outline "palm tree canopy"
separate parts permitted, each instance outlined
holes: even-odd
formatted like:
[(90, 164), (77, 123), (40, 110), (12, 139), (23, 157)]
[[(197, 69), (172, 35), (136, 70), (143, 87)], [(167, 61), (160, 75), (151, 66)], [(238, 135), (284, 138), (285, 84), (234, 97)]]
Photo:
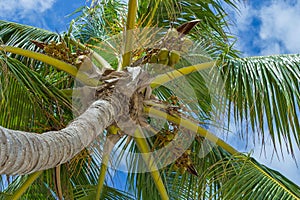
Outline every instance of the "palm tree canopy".
[[(281, 174), (259, 163), (249, 155), (237, 152), (234, 148), (206, 129), (214, 122), (216, 113), (226, 117), (227, 125), (217, 124), (224, 132), (232, 119), (230, 113), (233, 113), (234, 123), (241, 124), (245, 121), (249, 121), (249, 130), (261, 138), (261, 142), (270, 135), (276, 151), (282, 151), (284, 143), (291, 153), (300, 146), (299, 124), (298, 113), (300, 99), (299, 84), (299, 63), (300, 55), (281, 55), (241, 58), (231, 42), (234, 37), (228, 33), (229, 24), (224, 3), (236, 9), (236, 1), (229, 0), (222, 2), (214, 0), (202, 1), (189, 0), (183, 1), (168, 0), (140, 1), (130, 0), (127, 5), (122, 1), (113, 1), (93, 1), (89, 7), (83, 7), (76, 11), (81, 14), (71, 22), (68, 32), (57, 34), (42, 29), (0, 20), (0, 32), (1, 44), (0, 61), (1, 109), (0, 125), (7, 128), (38, 133), (61, 130), (74, 119), (72, 107), (72, 92), (76, 93), (85, 84), (94, 84), (91, 77), (79, 76), (81, 83), (77, 83), (73, 74), (78, 68), (75, 62), (70, 62), (55, 55), (46, 54), (34, 41), (44, 44), (52, 44), (64, 43), (70, 53), (92, 51), (96, 65), (122, 69), (121, 62), (127, 58), (115, 49), (103, 48), (102, 44), (113, 44), (110, 38), (126, 29), (130, 29), (131, 15), (135, 27), (177, 28), (182, 24), (198, 18), (199, 22), (185, 37), (192, 41), (201, 52), (191, 56), (195, 64), (183, 58), (175, 64), (169, 73), (180, 71), (177, 79), (161, 74), (160, 78), (166, 82), (174, 81), (185, 90), (181, 81), (185, 80), (195, 93), (184, 98), (174, 99), (177, 93), (164, 85), (154, 88), (152, 93), (157, 99), (146, 99), (143, 105), (151, 117), (147, 118), (143, 122), (151, 125), (153, 129), (160, 129), (155, 136), (142, 139), (123, 136), (121, 131), (114, 125), (106, 129), (91, 145), (84, 149), (71, 160), (58, 167), (29, 175), (9, 177), (10, 183), (7, 188), (5, 176), (1, 176), (1, 195), (8, 198), (21, 196), (26, 199), (45, 198), (87, 199), (98, 198), (101, 194), (103, 199), (146, 199), (150, 196), (155, 199), (300, 199), (300, 188)], [(182, 156), (160, 170), (144, 162), (145, 158), (127, 157), (126, 151), (136, 153), (153, 151), (163, 147), (166, 140), (160, 138), (185, 136), (190, 134), (195, 136)], [(122, 135), (123, 139), (117, 138), (115, 144), (123, 153), (110, 150), (114, 167), (124, 159), (129, 163), (127, 177), (128, 191), (124, 192), (108, 185), (103, 183), (107, 168), (103, 165), (99, 167), (101, 160), (104, 164), (107, 158), (103, 152), (112, 137), (114, 131)], [(130, 64), (146, 57), (150, 49), (137, 49), (130, 53)], [(5, 47), (14, 47), (41, 53), (41, 55), (16, 53)], [(160, 112), (167, 120), (164, 125), (159, 122)], [(137, 169), (154, 169), (145, 173), (135, 173)], [(215, 86), (211, 81), (221, 83), (221, 87), (211, 88)], [(153, 55), (161, 55), (162, 49), (156, 52), (152, 50)], [(246, 127), (241, 135), (245, 136), (248, 132)], [(168, 49), (168, 56), (176, 50)], [(62, 69), (59, 61), (65, 62)], [(205, 70), (199, 71), (203, 66), (207, 66)], [(187, 108), (187, 112), (182, 111), (182, 107)], [(135, 134), (149, 134), (137, 132)], [(107, 170), (108, 175), (113, 172)]]

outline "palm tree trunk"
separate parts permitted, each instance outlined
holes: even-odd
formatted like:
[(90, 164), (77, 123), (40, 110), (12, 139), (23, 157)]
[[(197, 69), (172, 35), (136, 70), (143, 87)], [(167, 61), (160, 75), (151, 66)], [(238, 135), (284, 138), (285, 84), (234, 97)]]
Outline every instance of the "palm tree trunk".
[[(138, 67), (133, 68), (127, 68), (126, 72), (119, 72), (120, 76), (118, 81), (113, 90), (113, 94), (109, 95), (102, 95), (101, 100), (97, 100), (81, 115), (73, 121), (65, 128), (59, 131), (51, 131), (40, 134), (11, 130), (0, 126), (0, 174), (27, 174), (42, 170), (49, 169), (66, 162), (72, 158), (84, 148), (88, 146), (97, 136), (103, 132), (105, 128), (112, 124), (114, 120), (118, 120), (119, 117), (123, 118), (129, 115), (129, 100), (134, 91), (146, 80), (145, 73)], [(114, 74), (113, 78), (116, 78)]]
[(118, 100), (111, 99), (110, 101), (104, 100), (96, 100), (85, 112), (72, 122), (65, 128), (59, 131), (52, 131), (41, 134), (32, 133), (12, 130), (0, 127), (0, 174), (26, 174), (55, 167), (70, 160), (72, 158), (84, 148), (88, 146), (98, 135), (102, 133), (105, 128), (111, 124), (117, 113), (120, 113), (120, 105)]

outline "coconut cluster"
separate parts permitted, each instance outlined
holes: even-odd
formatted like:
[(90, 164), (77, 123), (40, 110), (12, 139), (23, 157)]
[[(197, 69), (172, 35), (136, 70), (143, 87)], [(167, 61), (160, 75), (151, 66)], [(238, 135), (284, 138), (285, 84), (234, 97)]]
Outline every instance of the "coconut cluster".
[(32, 42), (37, 46), (42, 49), (45, 54), (52, 57), (63, 61), (72, 65), (74, 65), (78, 67), (82, 64), (82, 59), (79, 59), (81, 55), (82, 56), (89, 55), (90, 53), (90, 51), (86, 49), (84, 50), (77, 49), (75, 50), (71, 50), (68, 46), (65, 41), (58, 42), (56, 41), (51, 41), (48, 43), (36, 41), (30, 41)]

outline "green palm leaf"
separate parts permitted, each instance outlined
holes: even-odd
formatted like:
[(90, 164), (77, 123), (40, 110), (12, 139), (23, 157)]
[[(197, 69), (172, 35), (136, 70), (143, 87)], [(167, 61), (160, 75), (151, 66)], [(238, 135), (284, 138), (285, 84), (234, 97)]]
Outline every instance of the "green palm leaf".
[[(1, 69), (0, 67), (1, 74), (0, 78), (2, 86), (0, 90), (1, 94), (1, 109), (4, 114), (0, 117), (1, 125), (11, 128), (23, 130), (30, 130), (43, 131), (55, 128), (59, 128), (69, 120), (70, 120), (70, 112), (65, 112), (65, 120), (61, 120), (64, 118), (61, 112), (62, 108), (67, 109), (71, 109), (70, 100), (61, 92), (36, 73), (19, 61), (13, 58), (8, 57), (4, 54), (0, 54)], [(36, 128), (41, 126), (41, 123), (45, 126), (43, 130), (39, 130)]]
[(223, 4), (219, 1), (210, 0), (206, 1), (187, 0), (183, 1), (170, 0), (162, 1), (157, 0), (155, 1), (139, 1), (138, 19), (142, 24), (142, 26), (155, 26), (167, 28), (171, 27), (177, 27), (184, 23), (196, 19), (201, 21), (194, 29), (190, 31), (189, 35), (196, 41), (202, 42), (213, 53), (213, 57), (218, 57), (219, 53), (228, 52), (227, 56), (237, 57), (238, 51), (234, 50), (229, 42), (233, 37), (226, 31), (229, 25), (229, 22), (227, 17), (227, 11), (224, 10), (224, 4), (234, 9), (237, 9), (236, 2), (235, 0), (228, 0)]
[[(38, 52), (42, 52), (42, 49), (36, 46), (32, 41), (37, 41), (47, 43), (51, 41), (56, 41), (54, 42), (62, 41), (64, 36), (45, 30), (34, 27), (0, 20), (0, 44), (4, 44), (5, 46), (9, 46), (18, 47), (27, 50)], [(9, 56), (17, 59), (27, 66), (28, 66), (37, 72), (42, 76), (46, 78), (49, 82), (55, 85), (60, 89), (64, 89), (70, 87), (72, 87), (73, 81), (69, 75), (52, 67), (41, 62), (30, 58), (18, 55), (13, 54), (9, 54)]]
[[(117, 189), (104, 185), (104, 191), (101, 197), (101, 199), (106, 200), (132, 200), (136, 199), (132, 195)], [(74, 198), (80, 200), (86, 200), (95, 199), (96, 189), (96, 187), (95, 186), (87, 185), (83, 185), (78, 187), (78, 191), (75, 194)], [(83, 189), (81, 192), (80, 189)], [(87, 194), (88, 192), (88, 196)]]
[[(211, 0), (203, 1), (190, 0), (182, 1), (169, 0), (163, 1), (139, 1), (137, 17), (138, 26), (145, 27), (151, 25), (162, 27), (177, 26), (193, 19), (202, 20), (190, 33), (189, 37), (201, 45), (205, 51), (195, 57), (201, 62), (219, 58), (227, 103), (229, 111), (233, 110), (236, 121), (249, 120), (253, 131), (258, 127), (262, 130), (258, 134), (263, 138), (267, 135), (266, 122), (275, 146), (278, 140), (280, 147), (285, 142), (292, 153), (294, 149), (293, 140), (300, 146), (299, 121), (297, 115), (299, 107), (299, 55), (292, 55), (246, 58), (237, 58), (237, 53), (229, 42), (233, 38), (227, 32), (228, 24), (223, 2)], [(300, 199), (300, 188), (277, 172), (260, 164), (252, 158), (241, 154), (232, 155), (221, 148), (208, 143), (204, 146), (204, 138), (197, 136), (191, 144), (193, 166), (197, 169), (199, 177), (176, 171), (171, 164), (159, 170), (170, 199)], [(70, 100), (59, 90), (72, 87), (74, 80), (64, 73), (35, 60), (2, 52), (0, 56), (0, 101), (0, 111), (6, 115), (0, 116), (1, 125), (17, 129), (37, 130), (42, 124), (44, 129), (58, 129), (64, 127), (71, 118)], [(63, 187), (63, 194), (66, 199), (88, 199), (95, 198), (102, 154), (104, 133), (95, 144), (74, 159), (75, 163), (71, 161), (61, 166), (60, 184), (56, 182), (54, 170), (48, 170), (38, 177), (23, 197), (30, 199), (55, 199), (59, 185)], [(78, 9), (82, 14), (71, 23), (70, 29), (64, 38), (75, 38), (92, 45), (97, 52), (103, 53), (108, 57), (112, 57), (107, 50), (97, 50), (95, 44), (123, 30), (126, 21), (124, 17), (128, 9), (122, 1), (92, 1), (91, 6)], [(220, 97), (213, 91), (206, 80), (220, 78), (208, 73), (202, 72), (183, 76), (196, 94), (192, 97), (183, 93), (180, 102), (193, 112), (187, 114), (196, 125), (201, 124), (209, 125), (213, 120), (213, 112), (218, 108), (213, 102)], [(0, 21), (0, 33), (1, 43), (34, 51), (41, 51), (29, 40), (36, 40), (45, 42), (62, 40), (60, 35), (39, 29), (8, 22)], [(133, 173), (138, 168), (147, 168), (146, 164), (133, 158), (129, 162), (129, 190), (139, 199), (160, 199), (156, 185), (157, 180), (153, 180), (150, 173)], [(102, 195), (102, 199), (135, 199), (132, 195), (105, 185)], [(6, 197), (24, 186), (28, 177), (19, 175), (0, 197)], [(177, 91), (161, 86), (154, 91), (159, 99), (166, 101)], [(124, 139), (116, 147), (123, 150), (128, 149), (132, 152), (141, 152), (132, 139), (128, 145)], [(182, 68), (192, 64), (183, 60), (175, 67)], [(225, 4), (235, 8), (235, 0), (226, 0)], [(153, 138), (146, 138), (151, 148), (154, 143)], [(113, 54), (112, 62), (116, 66), (117, 57)], [(5, 188), (5, 183), (2, 176), (0, 187)], [(122, 160), (127, 154), (120, 154), (118, 159)], [(205, 148), (211, 149), (208, 154)], [(223, 96), (222, 90), (218, 95)], [(176, 84), (180, 85), (180, 78)], [(158, 125), (153, 121), (151, 125)]]
[(97, 42), (105, 40), (114, 34), (121, 32), (123, 27), (120, 21), (124, 20), (124, 17), (127, 11), (126, 6), (123, 1), (104, 1), (102, 0), (92, 3), (90, 7), (86, 6), (78, 9), (73, 13), (80, 13), (80, 15), (74, 19), (71, 24), (69, 32), (70, 32), (71, 36), (77, 39), (80, 39), (82, 43), (94, 43), (96, 38)]
[[(233, 111), (236, 120), (249, 119), (251, 128), (255, 131), (255, 127), (260, 127), (261, 132), (257, 132), (264, 142), (265, 136), (270, 133), (275, 149), (278, 147), (274, 142), (278, 141), (281, 148), (283, 143), (289, 146), (290, 153), (293, 153), (292, 143), (294, 138), (298, 147), (300, 147), (300, 130), (298, 113), (300, 98), (299, 82), (300, 78), (299, 71), (300, 56), (298, 55), (284, 55), (229, 59), (223, 65), (224, 81), (226, 92), (226, 96), (228, 100), (229, 112)], [(263, 126), (267, 123), (267, 128)]]
[(260, 164), (252, 158), (245, 156), (238, 156), (236, 157), (232, 157), (231, 159), (218, 162), (207, 171), (204, 175), (210, 177), (209, 184), (215, 181), (222, 181), (223, 183), (216, 193), (217, 196), (221, 196), (225, 199), (231, 198), (229, 199), (300, 199), (300, 188), (296, 185), (287, 179), (282, 175), (278, 172)]
[[(21, 48), (33, 51), (40, 51), (40, 50), (36, 45), (31, 42), (31, 40), (34, 40), (44, 42), (57, 41), (61, 38), (58, 34), (31, 26), (23, 25), (11, 22), (7, 22), (2, 20), (0, 20), (0, 40), (1, 44), (4, 44), (8, 46), (12, 46)], [(21, 60), (27, 65), (33, 64), (32, 65), (32, 66), (37, 67), (39, 62), (37, 63), (30, 59), (15, 55), (17, 56), (15, 57)]]
[[(187, 173), (181, 174), (177, 171), (172, 170), (172, 166), (160, 171), (163, 177), (171, 199), (296, 199), (300, 198), (300, 187), (290, 181), (278, 172), (260, 164), (252, 158), (241, 155), (242, 156), (232, 156), (220, 149), (214, 148), (208, 155), (201, 159), (196, 158), (193, 163), (201, 176), (198, 178)], [(151, 181), (151, 177), (149, 173), (144, 173), (140, 174), (129, 174), (129, 181), (140, 198), (151, 195), (153, 199), (160, 199), (159, 195), (154, 195), (156, 190), (154, 185)]]

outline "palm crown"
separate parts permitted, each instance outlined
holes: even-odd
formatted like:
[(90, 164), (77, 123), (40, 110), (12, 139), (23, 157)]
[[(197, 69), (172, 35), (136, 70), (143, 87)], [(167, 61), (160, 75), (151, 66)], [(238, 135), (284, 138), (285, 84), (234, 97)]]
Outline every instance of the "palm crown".
[[(252, 134), (263, 139), (270, 135), (276, 151), (281, 151), (284, 145), (292, 152), (299, 147), (299, 120), (297, 114), (299, 100), (299, 55), (283, 55), (241, 58), (231, 43), (234, 37), (228, 33), (228, 23), (223, 5), (218, 1), (173, 1), (143, 1), (129, 0), (128, 5), (121, 1), (92, 1), (90, 6), (77, 10), (82, 14), (73, 20), (67, 33), (57, 34), (36, 28), (0, 20), (0, 59), (1, 125), (1, 133), (0, 172), (4, 174), (30, 174), (26, 175), (7, 176), (10, 180), (8, 185), (5, 176), (1, 176), (2, 198), (46, 199), (50, 198), (81, 199), (178, 199), (300, 199), (300, 188), (281, 174), (261, 164), (249, 155), (239, 152), (220, 138), (215, 130), (226, 131), (231, 119), (237, 124), (249, 121), (241, 135)], [(77, 122), (88, 124), (99, 123), (100, 119), (104, 119), (102, 130), (89, 138), (85, 146), (75, 137), (73, 142), (80, 143), (79, 153), (72, 149), (72, 157), (65, 157), (63, 164), (52, 163), (38, 170), (20, 171), (29, 155), (23, 159), (22, 167), (15, 166), (8, 161), (11, 157), (7, 151), (10, 137), (17, 145), (31, 140), (9, 129), (40, 133), (66, 134), (69, 127), (78, 126)], [(113, 171), (107, 169), (109, 165), (116, 169), (123, 160), (127, 160), (126, 175), (127, 191), (122, 191), (106, 183)], [(122, 124), (123, 119), (118, 110), (129, 115), (134, 122), (129, 129), (127, 120)], [(76, 97), (87, 97), (87, 92), (92, 92), (92, 96), (87, 103)], [(58, 147), (71, 142), (60, 139), (54, 142)], [(89, 111), (101, 107), (98, 115), (87, 115)], [(235, 9), (236, 1), (224, 1)], [(36, 157), (42, 157), (43, 152), (33, 151)], [(84, 138), (88, 133), (81, 132), (79, 138)], [(168, 151), (158, 152), (167, 147)], [(115, 89), (121, 92), (115, 95)], [(220, 116), (227, 119), (221, 121)], [(136, 79), (133, 74), (138, 74)]]

